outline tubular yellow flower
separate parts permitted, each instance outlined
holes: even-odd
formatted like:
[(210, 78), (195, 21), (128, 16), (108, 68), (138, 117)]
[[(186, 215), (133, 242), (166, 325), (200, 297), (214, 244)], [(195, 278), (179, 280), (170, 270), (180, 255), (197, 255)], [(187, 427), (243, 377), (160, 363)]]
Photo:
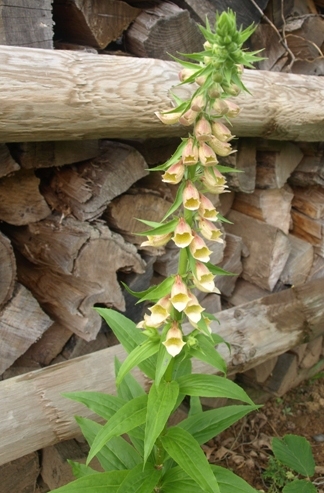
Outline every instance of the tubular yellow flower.
[(170, 167), (162, 176), (162, 181), (167, 183), (174, 184), (179, 184), (182, 179), (184, 174), (185, 168), (183, 163), (181, 159), (180, 161), (179, 161), (170, 166)]
[(222, 123), (217, 121), (212, 123), (212, 132), (214, 136), (222, 142), (227, 142), (233, 138), (233, 136), (228, 128)]
[(199, 119), (200, 120), (195, 124), (194, 134), (198, 141), (206, 141), (211, 138), (212, 133), (212, 129), (211, 125), (207, 119), (203, 117)]
[(174, 322), (168, 332), (167, 331), (166, 340), (162, 343), (166, 348), (167, 352), (172, 356), (174, 357), (178, 355), (181, 351), (185, 343), (182, 338), (182, 332), (179, 328), (177, 322)]
[(185, 126), (189, 126), (193, 124), (195, 121), (198, 115), (198, 112), (194, 111), (190, 108), (184, 113), (183, 113), (179, 119), (179, 123)]
[(207, 190), (213, 193), (218, 194), (225, 192), (227, 187), (225, 178), (217, 169), (213, 168), (208, 168), (208, 167), (204, 169), (204, 173), (201, 179)]
[(186, 187), (184, 188), (183, 195), (183, 206), (187, 209), (193, 211), (198, 210), (200, 205), (200, 195), (197, 189), (193, 184), (192, 182), (188, 181)]
[(152, 317), (147, 314), (144, 314), (144, 319), (137, 324), (136, 326), (139, 328), (143, 329), (152, 328), (156, 328), (160, 327), (163, 322), (164, 321), (158, 321), (157, 318)]
[(224, 157), (229, 155), (234, 152), (231, 146), (228, 142), (223, 142), (213, 135), (212, 135), (208, 142), (211, 148), (215, 151), (217, 155)]
[(201, 234), (207, 239), (213, 241), (220, 243), (223, 243), (223, 239), (221, 237), (222, 235), (222, 231), (218, 228), (211, 222), (208, 220), (201, 217), (200, 217), (198, 223), (199, 221), (199, 226)]
[(148, 240), (143, 242), (140, 246), (142, 247), (144, 246), (148, 246), (157, 247), (166, 245), (171, 239), (172, 237), (172, 233), (173, 232), (161, 235), (153, 235), (147, 236)]
[(171, 289), (171, 296), (170, 300), (172, 304), (177, 311), (181, 312), (185, 309), (187, 305), (190, 300), (188, 293), (187, 287), (182, 280), (181, 276), (180, 275), (176, 275), (174, 284), (173, 285)]
[(187, 224), (184, 218), (180, 218), (179, 222), (176, 227), (174, 233), (173, 240), (177, 247), (182, 248), (188, 247), (193, 239), (193, 237), (191, 227)]
[(196, 262), (196, 275), (192, 278), (195, 285), (200, 291), (210, 293), (214, 292), (217, 293), (221, 293), (215, 286), (214, 279), (215, 277), (204, 264), (200, 262)]
[(195, 259), (200, 261), (203, 262), (209, 262), (210, 258), (210, 255), (212, 252), (207, 246), (204, 241), (200, 236), (195, 233), (194, 232), (194, 237), (192, 241), (189, 246), (190, 251), (192, 255)]
[(166, 297), (161, 298), (156, 304), (149, 308), (151, 312), (150, 321), (154, 321), (152, 322), (156, 324), (161, 324), (167, 320), (170, 315), (171, 309), (172, 307), (169, 296), (164, 296)]
[(202, 142), (199, 147), (199, 158), (202, 165), (207, 167), (210, 166), (214, 166), (219, 163), (218, 162), (216, 155), (214, 151), (206, 142)]
[(182, 153), (182, 160), (184, 165), (188, 166), (195, 165), (198, 163), (199, 157), (198, 152), (198, 148), (194, 143), (194, 142), (192, 138), (188, 138), (185, 146)]
[(194, 294), (193, 293), (189, 293), (190, 300), (187, 306), (184, 311), (184, 312), (187, 316), (190, 322), (194, 323), (198, 323), (201, 318), (201, 314), (204, 310), (204, 308), (199, 304), (198, 300)]
[(218, 219), (218, 213), (212, 202), (204, 195), (200, 193), (200, 206), (198, 210), (200, 217), (207, 219), (210, 221), (217, 221)]
[(179, 122), (179, 119), (182, 113), (183, 112), (175, 112), (171, 113), (165, 112), (166, 113), (160, 112), (155, 112), (155, 114), (159, 119), (161, 122), (167, 125), (170, 125), (175, 124)]

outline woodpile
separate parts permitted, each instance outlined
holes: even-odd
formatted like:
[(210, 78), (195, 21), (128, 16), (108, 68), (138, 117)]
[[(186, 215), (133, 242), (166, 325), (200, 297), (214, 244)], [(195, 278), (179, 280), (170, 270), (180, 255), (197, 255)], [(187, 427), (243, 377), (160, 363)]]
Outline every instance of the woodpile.
[[(0, 294), (0, 393), (4, 417), (0, 424), (0, 469), (5, 491), (44, 493), (70, 480), (65, 458), (83, 458), (86, 446), (74, 440), (78, 433), (73, 414), (95, 417), (89, 411), (60, 394), (75, 390), (113, 391), (113, 358), (125, 356), (110, 330), (93, 309), (93, 305), (116, 308), (137, 322), (143, 315), (142, 309), (122, 287), (121, 280), (135, 290), (142, 290), (175, 272), (178, 252), (170, 242), (165, 248), (141, 247), (142, 237), (136, 235), (145, 228), (136, 218), (157, 221), (163, 217), (175, 197), (175, 189), (162, 182), (159, 173), (148, 174), (148, 168), (166, 160), (177, 146), (184, 131), (180, 126), (164, 127), (153, 113), (171, 106), (170, 89), (177, 84), (178, 65), (166, 54), (201, 50), (201, 36), (195, 22), (204, 22), (206, 14), (213, 21), (215, 9), (227, 9), (226, 0), (187, 0), (140, 2), (136, 0), (53, 0), (42, 0), (36, 10), (28, 0), (23, 7), (9, 7), (0, 0), (0, 67), (0, 247), (1, 271)], [(222, 295), (200, 295), (201, 301), (221, 321), (212, 328), (232, 344), (232, 354), (220, 347), (230, 371), (245, 384), (260, 387), (277, 397), (324, 367), (324, 147), (323, 83), (318, 75), (323, 74), (321, 49), (324, 41), (323, 8), (320, 1), (286, 1), (283, 24), (280, 0), (245, 2), (235, 0), (232, 5), (244, 27), (252, 22), (259, 24), (251, 42), (252, 49), (266, 48), (257, 71), (246, 71), (245, 82), (252, 94), (238, 97), (243, 112), (234, 123), (236, 153), (221, 162), (244, 172), (228, 174), (230, 192), (211, 199), (228, 222), (222, 224), (224, 243), (207, 244), (212, 251), (211, 260), (235, 275), (218, 277), (216, 283)], [(197, 371), (213, 371), (197, 361)], [(21, 30), (22, 22), (28, 22), (29, 29)], [(192, 89), (180, 89), (187, 96)], [(37, 451), (43, 449), (40, 463)], [(41, 465), (43, 480), (38, 479)]]

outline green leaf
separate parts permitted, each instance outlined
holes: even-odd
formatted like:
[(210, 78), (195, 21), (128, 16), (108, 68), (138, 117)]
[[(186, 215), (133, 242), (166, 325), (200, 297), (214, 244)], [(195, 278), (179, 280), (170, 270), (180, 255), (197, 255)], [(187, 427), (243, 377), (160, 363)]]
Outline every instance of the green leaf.
[[(142, 461), (141, 457), (135, 449), (123, 438), (118, 436), (113, 438), (103, 446), (100, 452), (98, 452), (97, 457), (101, 465), (105, 471), (131, 469)], [(82, 432), (90, 447), (91, 447), (96, 437), (102, 430), (103, 426), (89, 419), (76, 416), (75, 418)]]
[(99, 392), (83, 391), (78, 392), (64, 393), (63, 396), (86, 405), (90, 409), (100, 416), (107, 420), (113, 416), (125, 403), (125, 401), (119, 397)]
[(152, 465), (146, 467), (144, 471), (143, 468), (144, 464), (142, 463), (129, 472), (129, 473), (118, 489), (118, 493), (153, 493), (155, 487), (159, 481), (163, 471), (157, 469)]
[(214, 341), (204, 336), (197, 336), (196, 338), (198, 342), (198, 347), (194, 347), (190, 348), (190, 355), (195, 358), (208, 364), (217, 369), (221, 371), (225, 374), (227, 369), (224, 359), (220, 356), (219, 352), (215, 349), (215, 345)]
[(214, 474), (218, 482), (221, 493), (257, 493), (257, 490), (252, 487), (244, 480), (228, 469), (218, 466), (211, 465), (211, 467)]
[[(136, 327), (135, 323), (130, 320), (122, 314), (111, 309), (99, 308), (94, 308), (104, 319), (111, 328), (118, 339), (128, 353), (129, 353), (143, 342), (147, 340), (147, 337)], [(151, 358), (140, 364), (140, 368), (149, 378), (154, 379), (155, 371), (155, 365)]]
[(162, 484), (162, 492), (165, 493), (204, 493), (205, 490), (203, 490), (197, 486), (196, 482), (192, 479), (178, 466), (176, 466), (166, 472), (163, 477)]
[(299, 480), (297, 479), (286, 485), (285, 486), (282, 491), (284, 493), (316, 493), (317, 491), (316, 487), (310, 482), (304, 479)]
[(147, 407), (147, 395), (143, 395), (128, 402), (120, 409), (113, 416), (103, 427), (96, 437), (92, 445), (87, 461), (87, 465), (91, 460), (112, 437), (124, 434), (145, 423)]
[(200, 398), (196, 396), (191, 396), (190, 399), (190, 407), (188, 415), (190, 417), (198, 414), (198, 415), (203, 412), (202, 410), (202, 406), (200, 400)]
[[(163, 164), (150, 169), (150, 171), (160, 171), (168, 169), (170, 166), (180, 160), (183, 150), (183, 149), (186, 144), (186, 140), (183, 140), (179, 145), (177, 149), (174, 153), (169, 160), (168, 160)], [(179, 108), (174, 108), (176, 109), (169, 111), (172, 112), (179, 111)]]
[(310, 443), (303, 437), (290, 434), (285, 436), (281, 439), (277, 438), (273, 438), (272, 443), (272, 449), (275, 456), (282, 464), (304, 476), (309, 477), (313, 476), (315, 471), (315, 464)]
[[(174, 201), (172, 205), (167, 212), (162, 220), (163, 221), (164, 221), (179, 208), (182, 203), (183, 199), (183, 191), (185, 186), (185, 182), (182, 182), (179, 187)], [(178, 222), (178, 219), (176, 219), (172, 221), (174, 221)]]
[(151, 388), (148, 397), (147, 412), (144, 449), (144, 463), (146, 462), (148, 457), (152, 450), (155, 442), (163, 430), (167, 421), (171, 415), (179, 394), (179, 384), (175, 381), (167, 382), (163, 380), (158, 387), (154, 382)]
[(180, 393), (190, 395), (204, 397), (225, 397), (231, 399), (239, 400), (253, 405), (253, 402), (242, 388), (234, 382), (224, 377), (221, 377), (217, 375), (192, 374), (190, 375), (183, 376), (177, 379), (180, 387)]
[[(145, 391), (139, 383), (133, 376), (130, 372), (123, 379), (117, 389), (118, 398), (119, 397), (125, 401), (129, 401), (136, 397), (138, 397), (145, 394)], [(118, 372), (122, 364), (115, 356), (115, 376), (117, 377)]]
[(250, 412), (258, 408), (258, 406), (240, 405), (234, 405), (210, 410), (191, 416), (180, 422), (177, 426), (186, 430), (196, 439), (199, 444), (203, 444), (212, 438), (216, 436)]
[(185, 430), (178, 427), (174, 427), (168, 429), (165, 435), (161, 437), (161, 441), (164, 448), (170, 456), (197, 484), (206, 493), (219, 493), (219, 489), (217, 481), (203, 452), (196, 440)]
[(105, 493), (109, 490), (109, 493), (117, 493), (120, 486), (129, 473), (129, 471), (112, 471), (98, 474), (88, 475), (66, 485), (52, 491), (52, 493)]
[(171, 291), (172, 286), (174, 283), (174, 279), (172, 276), (167, 278), (158, 285), (149, 291), (149, 293), (141, 297), (141, 299), (138, 303), (145, 301), (149, 301), (156, 302), (161, 298), (168, 295)]
[(116, 385), (118, 386), (126, 375), (135, 367), (140, 365), (144, 361), (158, 352), (160, 344), (160, 340), (154, 340), (148, 339), (136, 348), (128, 355), (126, 359), (122, 364), (118, 373), (116, 380)]
[(237, 274), (227, 271), (217, 266), (216, 266), (210, 262), (207, 262), (205, 265), (210, 271), (213, 275), (217, 275), (232, 276), (237, 275)]
[(173, 358), (167, 351), (164, 345), (160, 344), (159, 352), (158, 353), (156, 366), (155, 383), (156, 386), (159, 386), (160, 382), (166, 371), (170, 363), (170, 362)]
[(98, 474), (99, 472), (100, 471), (96, 471), (90, 467), (80, 463), (68, 459), (67, 461), (71, 467), (72, 468), (72, 472), (75, 478), (77, 479), (93, 474)]
[(229, 224), (234, 224), (226, 218), (220, 214), (218, 212), (217, 218), (222, 222)]
[(219, 164), (215, 167), (222, 173), (241, 173), (245, 171), (238, 169), (227, 166), (219, 165)]
[[(161, 225), (152, 229), (142, 232), (137, 232), (139, 233), (135, 233), (140, 236), (150, 236), (167, 234), (168, 233), (173, 232), (179, 220), (178, 218), (173, 219), (167, 223)], [(162, 220), (164, 221), (168, 216), (167, 216)]]

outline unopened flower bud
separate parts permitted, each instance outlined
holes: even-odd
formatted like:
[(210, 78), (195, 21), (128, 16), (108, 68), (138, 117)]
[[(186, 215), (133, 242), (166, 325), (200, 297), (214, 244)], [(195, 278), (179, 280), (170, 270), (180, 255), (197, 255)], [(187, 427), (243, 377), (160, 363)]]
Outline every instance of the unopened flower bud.
[(232, 84), (229, 86), (223, 87), (225, 92), (230, 95), (235, 97), (239, 95), (241, 91), (241, 90), (236, 84)]
[(211, 86), (210, 86), (208, 90), (208, 94), (211, 99), (215, 99), (219, 98), (221, 93), (220, 91), (220, 87), (218, 83), (216, 83)]
[(180, 275), (176, 275), (174, 284), (173, 285), (171, 289), (171, 296), (170, 300), (172, 304), (177, 311), (182, 312), (186, 307), (190, 299), (188, 295), (188, 292), (186, 284), (184, 284)]
[(141, 247), (145, 246), (158, 247), (166, 245), (170, 240), (172, 236), (172, 233), (166, 233), (168, 234), (157, 235), (153, 235), (147, 236), (148, 240), (142, 243), (141, 242)]
[(179, 73), (179, 80), (182, 82), (184, 82), (193, 75), (195, 74), (196, 70), (194, 69), (187, 68), (183, 68)]
[(240, 108), (238, 105), (231, 101), (228, 101), (226, 102), (228, 109), (226, 113), (226, 116), (230, 118), (233, 118), (237, 117), (240, 112)]
[(222, 142), (227, 142), (233, 138), (233, 135), (232, 135), (230, 130), (222, 123), (218, 121), (212, 123), (212, 132), (214, 136)]
[(227, 104), (224, 100), (220, 99), (216, 99), (214, 103), (213, 104), (213, 108), (217, 115), (222, 116), (228, 112), (228, 108)]
[(204, 117), (203, 117), (199, 119), (199, 120), (196, 124), (194, 130), (194, 134), (198, 141), (204, 141), (208, 140), (211, 136), (212, 132), (212, 128), (211, 125), (208, 120)]
[(179, 119), (179, 123), (185, 126), (189, 126), (193, 124), (197, 118), (198, 112), (194, 111), (190, 108), (184, 113), (183, 113)]
[(202, 262), (209, 262), (210, 258), (210, 255), (212, 252), (207, 246), (204, 241), (199, 235), (195, 234), (194, 233), (194, 237), (192, 241), (189, 246), (190, 251), (192, 256), (197, 260), (198, 260)]
[(196, 112), (199, 112), (203, 110), (205, 106), (206, 102), (206, 100), (204, 96), (202, 95), (198, 95), (194, 97), (191, 103), (191, 109)]
[(175, 321), (172, 326), (168, 331), (166, 336), (166, 340), (162, 343), (165, 347), (167, 351), (170, 355), (174, 357), (178, 355), (181, 351), (185, 343), (182, 338), (182, 332), (179, 328), (178, 324)]
[(199, 86), (203, 86), (205, 83), (207, 79), (207, 78), (208, 77), (200, 75), (202, 76), (200, 76), (196, 77), (195, 81)]
[(184, 165), (188, 166), (195, 165), (197, 164), (199, 159), (198, 148), (194, 143), (193, 139), (192, 138), (188, 138), (182, 154), (182, 160)]
[(216, 155), (214, 151), (206, 142), (202, 142), (199, 146), (199, 159), (202, 165), (207, 167), (210, 166), (214, 166), (219, 163), (218, 162)]
[(193, 239), (192, 231), (191, 228), (186, 222), (184, 218), (180, 218), (179, 222), (175, 229), (173, 239), (174, 243), (180, 248), (185, 248), (190, 245), (190, 244)]
[(182, 179), (184, 175), (185, 167), (182, 161), (183, 160), (180, 160), (169, 167), (167, 171), (162, 175), (162, 181), (167, 183), (174, 184), (179, 184)]
[(218, 213), (212, 202), (204, 195), (200, 193), (200, 206), (198, 210), (200, 217), (201, 217), (210, 221), (217, 221), (218, 219)]
[(160, 112), (155, 112), (155, 114), (159, 119), (161, 122), (167, 125), (170, 125), (178, 123), (181, 116), (182, 112), (171, 112), (173, 113), (165, 112), (166, 113)]
[(197, 189), (191, 181), (188, 181), (184, 189), (182, 198), (183, 202), (183, 206), (187, 209), (193, 211), (198, 210), (200, 205), (200, 197), (199, 193)]
[(203, 45), (204, 49), (206, 50), (210, 50), (212, 47), (211, 43), (209, 41), (205, 41)]

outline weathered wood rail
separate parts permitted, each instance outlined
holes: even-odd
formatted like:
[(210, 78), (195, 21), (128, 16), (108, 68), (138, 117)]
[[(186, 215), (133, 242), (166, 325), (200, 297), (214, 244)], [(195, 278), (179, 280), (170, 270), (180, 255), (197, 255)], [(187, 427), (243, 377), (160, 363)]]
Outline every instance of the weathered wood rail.
[[(119, 345), (104, 350), (0, 382), (0, 397), (2, 416), (0, 423), (0, 464), (13, 460), (33, 451), (72, 437), (78, 433), (78, 427), (72, 417), (76, 414), (94, 418), (93, 413), (83, 406), (63, 397), (61, 393), (79, 390), (114, 392), (114, 356), (124, 358), (123, 348)], [(284, 352), (302, 343), (313, 339), (324, 333), (324, 306), (322, 296), (324, 285), (324, 279), (318, 279), (298, 287), (286, 290), (221, 312), (217, 315), (221, 324), (214, 323), (213, 330), (225, 338), (231, 345), (231, 355), (225, 346), (220, 349), (229, 366), (229, 370), (234, 372), (246, 370), (271, 357)], [(213, 368), (200, 362), (195, 361), (195, 372), (214, 372)], [(145, 383), (144, 377), (138, 373), (139, 380)]]
[[(99, 55), (81, 52), (37, 49), (8, 46), (0, 46), (0, 142), (15, 142), (112, 138), (139, 138), (181, 135), (184, 127), (163, 125), (154, 115), (155, 111), (169, 109), (171, 104), (170, 89), (178, 83), (179, 64), (161, 60)], [(310, 141), (324, 141), (324, 81), (318, 77), (262, 71), (247, 71), (244, 75), (244, 81), (253, 96), (246, 94), (236, 98), (242, 109), (241, 115), (234, 121), (233, 130), (237, 136), (250, 136), (281, 140)], [(188, 95), (191, 90), (182, 86), (180, 90)]]

